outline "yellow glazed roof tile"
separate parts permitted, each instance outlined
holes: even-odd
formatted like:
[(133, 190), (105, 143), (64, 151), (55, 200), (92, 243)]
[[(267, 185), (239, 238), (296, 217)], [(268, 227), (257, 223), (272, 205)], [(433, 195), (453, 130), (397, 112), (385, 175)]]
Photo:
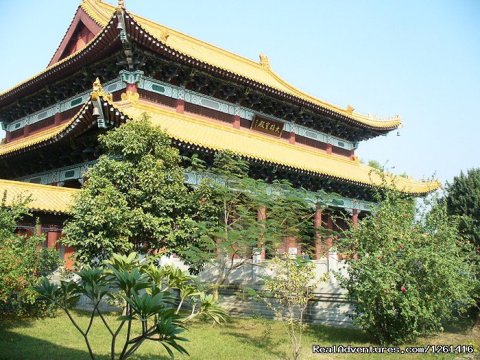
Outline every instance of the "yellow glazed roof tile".
[(5, 200), (5, 205), (10, 205), (21, 199), (29, 198), (31, 200), (27, 203), (26, 207), (31, 210), (58, 213), (69, 213), (70, 206), (73, 202), (73, 197), (78, 191), (77, 189), (73, 189), (53, 186), (6, 180), (0, 180), (0, 194)]
[(52, 138), (57, 135), (70, 125), (74, 120), (73, 119), (65, 123), (33, 134), (23, 138), (12, 140), (11, 142), (0, 144), (0, 156), (3, 155), (32, 146), (41, 142)]
[[(148, 113), (153, 124), (160, 127), (177, 140), (215, 150), (229, 150), (246, 157), (265, 161), (297, 169), (350, 181), (360, 184), (378, 186), (382, 185), (382, 179), (368, 166), (341, 156), (327, 154), (322, 151), (304, 146), (290, 144), (284, 140), (243, 129), (238, 129), (195, 116), (177, 113), (142, 102), (136, 103), (116, 104), (122, 112), (132, 118), (137, 118), (143, 113)], [(401, 191), (414, 194), (426, 193), (439, 188), (439, 182), (431, 182), (415, 181), (408, 178), (393, 176), (388, 176), (388, 180), (395, 183), (396, 187)]]
[(116, 9), (112, 6), (99, 0), (82, 0), (81, 7), (97, 24), (103, 27), (108, 23), (112, 16), (113, 12)]

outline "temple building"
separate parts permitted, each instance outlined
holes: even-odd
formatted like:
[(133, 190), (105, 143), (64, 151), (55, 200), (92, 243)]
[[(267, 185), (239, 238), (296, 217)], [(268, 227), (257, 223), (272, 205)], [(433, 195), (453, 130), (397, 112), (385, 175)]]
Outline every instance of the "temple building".
[[(354, 223), (372, 207), (372, 189), (381, 185), (382, 179), (358, 159), (355, 152), (360, 142), (385, 134), (401, 126), (401, 118), (379, 119), (357, 113), (353, 107), (342, 108), (310, 96), (281, 79), (272, 69), (266, 55), (259, 55), (259, 61), (249, 60), (129, 12), (120, 0), (116, 6), (97, 0), (82, 0), (67, 31), (46, 69), (12, 88), (0, 94), (0, 121), (7, 135), (0, 145), (0, 190), (5, 193), (7, 206), (17, 194), (30, 194), (32, 199), (29, 204), (34, 216), (19, 224), (19, 231), (46, 235), (46, 246), (57, 247), (67, 261), (73, 250), (56, 243), (69, 213), (72, 197), (82, 185), (84, 172), (101, 156), (97, 136), (146, 112), (154, 125), (158, 125), (170, 135), (174, 145), (187, 157), (197, 152), (209, 164), (217, 151), (230, 150), (248, 160), (251, 165), (251, 176), (269, 181), (284, 178), (315, 193), (319, 190), (337, 194), (325, 209), (316, 209), (314, 227), (332, 227), (331, 214), (340, 211), (350, 214)], [(400, 191), (414, 195), (423, 195), (438, 188), (438, 182), (416, 181), (410, 178), (386, 175)], [(200, 181), (202, 174), (186, 172), (186, 182), (193, 185)], [(314, 251), (317, 258), (321, 255), (321, 238)]]

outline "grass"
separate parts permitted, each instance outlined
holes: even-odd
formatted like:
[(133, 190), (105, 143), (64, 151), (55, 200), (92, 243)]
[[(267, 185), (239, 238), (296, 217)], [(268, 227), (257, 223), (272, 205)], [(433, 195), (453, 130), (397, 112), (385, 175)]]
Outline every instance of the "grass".
[[(184, 345), (191, 356), (175, 356), (179, 359), (283, 359), (290, 358), (289, 353), (288, 341), (281, 323), (262, 319), (233, 318), (227, 325), (215, 326), (209, 323), (195, 322), (185, 334), (190, 341)], [(12, 321), (0, 321), (0, 360), (6, 360), (61, 360), (65, 359), (72, 360), (89, 359), (83, 340), (63, 313), (59, 312), (57, 317), (34, 320)], [(312, 326), (307, 329), (304, 338), (303, 359), (383, 359), (386, 355), (323, 355), (310, 353), (312, 344), (320, 344), (325, 347), (334, 344), (358, 346), (374, 345), (364, 333), (358, 330), (320, 326)], [(454, 359), (461, 358), (468, 359), (479, 358), (480, 328), (476, 328), (443, 333), (439, 335), (420, 339), (416, 345), (437, 344), (460, 345), (475, 345), (475, 354), (471, 356), (437, 355), (389, 355), (388, 359)], [(93, 326), (91, 338), (92, 346), (99, 359), (107, 359), (110, 344), (109, 335), (98, 320)], [(159, 344), (148, 342), (143, 345), (132, 359), (146, 360), (155, 359), (168, 359), (167, 353)], [(85, 314), (77, 311), (76, 316), (81, 324), (86, 324), (88, 319)], [(116, 321), (116, 315), (109, 315), (109, 321)]]

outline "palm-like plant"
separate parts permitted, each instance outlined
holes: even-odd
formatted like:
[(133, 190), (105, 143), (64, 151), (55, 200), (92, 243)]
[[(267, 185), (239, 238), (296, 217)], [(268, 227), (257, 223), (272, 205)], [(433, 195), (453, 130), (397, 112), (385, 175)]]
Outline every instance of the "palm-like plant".
[[(127, 359), (139, 348), (144, 341), (156, 341), (164, 347), (173, 360), (174, 354), (173, 350), (183, 354), (189, 354), (179, 342), (189, 341), (179, 335), (185, 330), (189, 321), (198, 316), (206, 316), (219, 323), (226, 320), (226, 312), (215, 303), (212, 296), (206, 294), (199, 289), (194, 277), (172, 266), (158, 267), (144, 258), (143, 262), (135, 252), (127, 256), (115, 255), (101, 267), (93, 268), (87, 267), (78, 272), (79, 281), (62, 282), (57, 286), (44, 277), (35, 288), (42, 298), (63, 309), (75, 327), (83, 336), (91, 358), (95, 358), (88, 336), (96, 315), (98, 316), (111, 335), (111, 359)], [(81, 296), (88, 298), (93, 304), (87, 329), (82, 329), (72, 315), (71, 310), (78, 302)], [(114, 297), (122, 299), (122, 313), (115, 327), (108, 321), (100, 307), (101, 302)], [(117, 341), (125, 325), (126, 331), (121, 350), (117, 351)], [(182, 317), (182, 307), (187, 304), (192, 307), (187, 316)], [(133, 322), (140, 322), (140, 333), (134, 335)], [(180, 301), (176, 303), (175, 293), (180, 294)]]

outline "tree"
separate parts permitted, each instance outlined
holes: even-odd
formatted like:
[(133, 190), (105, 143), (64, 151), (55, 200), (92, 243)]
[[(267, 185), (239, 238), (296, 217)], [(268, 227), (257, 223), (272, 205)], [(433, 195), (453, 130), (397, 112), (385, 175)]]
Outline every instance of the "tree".
[(72, 219), (65, 226), (62, 242), (76, 249), (76, 259), (83, 263), (98, 263), (116, 253), (126, 254), (134, 249), (143, 252), (162, 250), (166, 253), (172, 252), (177, 247), (190, 241), (194, 226), (189, 190), (184, 183), (184, 171), (180, 164), (181, 160), (178, 150), (172, 147), (170, 138), (158, 128), (152, 127), (149, 123), (148, 118), (145, 114), (142, 119), (125, 124), (98, 138), (104, 152), (98, 161), (86, 174), (87, 180), (72, 209)]
[[(201, 269), (205, 264), (209, 263), (215, 275), (212, 287), (215, 298), (218, 297), (219, 288), (228, 282), (232, 273), (246, 264), (252, 264), (252, 255), (264, 251), (275, 253), (285, 236), (295, 236), (302, 232), (312, 214), (303, 192), (294, 190), (288, 182), (276, 182), (269, 184), (262, 180), (254, 180), (248, 176), (248, 162), (229, 152), (220, 152), (215, 155), (211, 176), (205, 178), (195, 193), (199, 216), (197, 241), (192, 243), (180, 252), (181, 256), (196, 269)], [(264, 208), (268, 215), (264, 218), (259, 218), (259, 210)]]
[(198, 187), (194, 195), (197, 202), (201, 218), (198, 224), (197, 241), (180, 251), (180, 255), (195, 269), (200, 269), (207, 263), (211, 264), (216, 275), (212, 285), (214, 296), (218, 299), (218, 289), (227, 281), (232, 272), (241, 267), (251, 260), (252, 249), (256, 248), (262, 230), (257, 218), (257, 211), (260, 205), (258, 200), (259, 188), (263, 184), (247, 177), (248, 163), (230, 152), (220, 152), (215, 155), (211, 176), (205, 178)]
[(58, 253), (53, 249), (40, 248), (45, 239), (41, 236), (26, 236), (15, 233), (18, 221), (25, 217), (30, 215), (25, 206), (29, 203), (29, 198), (19, 198), (7, 207), (5, 203), (6, 193), (0, 209), (0, 311), (3, 315), (20, 316), (36, 316), (45, 314), (48, 310), (44, 303), (36, 301), (34, 287), (40, 276), (48, 274), (56, 269), (60, 264)]
[(471, 248), (461, 240), (454, 218), (448, 216), (445, 206), (439, 205), (435, 197), (426, 202), (425, 208), (416, 209), (411, 198), (389, 188), (385, 188), (377, 194), (378, 207), (355, 227), (346, 232), (344, 241), (340, 244), (342, 251), (351, 255), (347, 263), (348, 276), (341, 278), (341, 283), (348, 291), (348, 295), (354, 309), (354, 321), (380, 343), (399, 343), (412, 340), (419, 335), (440, 331), (445, 322), (455, 318), (455, 314), (461, 314), (474, 304), (474, 290), (477, 285)]
[[(63, 309), (74, 326), (84, 339), (91, 359), (95, 359), (94, 351), (91, 345), (89, 336), (94, 320), (99, 318), (111, 336), (110, 358), (123, 360), (132, 356), (145, 341), (155, 341), (162, 345), (173, 360), (175, 350), (182, 354), (189, 354), (180, 343), (188, 340), (180, 336), (185, 329), (189, 321), (198, 316), (205, 316), (217, 322), (225, 321), (226, 314), (213, 300), (212, 295), (208, 296), (197, 287), (194, 278), (171, 266), (157, 267), (153, 258), (141, 261), (135, 252), (126, 256), (114, 254), (110, 260), (105, 262), (105, 266), (91, 268), (87, 266), (76, 274), (80, 277), (80, 282), (70, 281), (62, 281), (59, 286), (51, 283), (44, 277), (36, 289), (42, 298)], [(90, 314), (90, 320), (86, 329), (82, 329), (73, 316), (71, 308), (75, 306), (82, 295), (87, 297), (93, 304)], [(100, 307), (101, 302), (111, 298), (121, 298), (122, 315), (119, 323), (109, 323)], [(186, 315), (180, 311), (187, 302), (191, 308)], [(140, 323), (138, 334), (134, 334), (134, 322)], [(179, 292), (181, 300), (176, 306), (175, 291)]]
[(447, 184), (446, 191), (447, 193), (445, 198), (449, 215), (459, 216), (459, 230), (468, 240), (475, 243), (480, 253), (480, 168), (468, 170), (465, 175), (462, 171), (459, 176), (454, 177), (453, 182)]
[(285, 253), (277, 256), (270, 261), (267, 267), (271, 275), (264, 277), (264, 284), (263, 291), (255, 291), (249, 288), (249, 294), (264, 301), (270, 309), (274, 312), (276, 317), (283, 322), (290, 341), (292, 356), (295, 360), (300, 358), (302, 343), (302, 337), (305, 325), (304, 322), (304, 315), (310, 300), (314, 298), (314, 291), (317, 287), (322, 279), (317, 276), (315, 264), (300, 257), (291, 256)]

